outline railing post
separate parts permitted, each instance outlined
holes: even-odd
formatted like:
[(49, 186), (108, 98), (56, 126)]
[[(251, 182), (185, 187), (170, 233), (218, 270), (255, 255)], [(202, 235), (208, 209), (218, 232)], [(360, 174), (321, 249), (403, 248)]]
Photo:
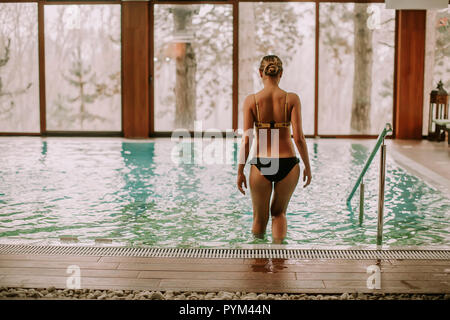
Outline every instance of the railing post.
[(379, 188), (378, 209), (378, 213), (377, 236), (377, 245), (382, 245), (383, 226), (383, 222), (384, 200), (385, 178), (386, 153), (386, 146), (384, 143), (384, 138), (381, 146), (380, 159), (380, 165)]
[(360, 225), (361, 225), (363, 221), (364, 209), (364, 184), (363, 180), (361, 180), (360, 187), (360, 200), (359, 217), (359, 221)]

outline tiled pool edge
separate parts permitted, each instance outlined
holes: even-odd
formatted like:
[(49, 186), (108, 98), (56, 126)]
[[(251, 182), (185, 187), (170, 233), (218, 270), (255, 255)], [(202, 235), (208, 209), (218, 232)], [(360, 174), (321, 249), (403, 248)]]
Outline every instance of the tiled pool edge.
[(344, 260), (370, 260), (377, 259), (388, 260), (392, 259), (411, 260), (450, 260), (450, 250), (429, 250), (417, 249), (418, 250), (383, 249), (320, 249), (254, 248), (229, 249), (225, 248), (199, 248), (195, 249), (171, 248), (97, 246), (51, 245), (26, 245), (16, 244), (4, 245), (0, 244), (0, 255), (17, 254), (43, 255), (100, 256), (122, 256), (135, 257), (166, 258), (233, 259), (269, 259), (321, 259)]
[(177, 246), (172, 247), (162, 246), (153, 246), (139, 243), (131, 244), (115, 239), (111, 239), (111, 242), (107, 243), (85, 240), (68, 241), (58, 240), (41, 240), (23, 239), (19, 237), (4, 237), (0, 239), (0, 246), (9, 245), (53, 246), (69, 246), (92, 247), (116, 247), (139, 248), (177, 249), (218, 249), (225, 250), (248, 249), (295, 249), (318, 250), (406, 250), (450, 250), (450, 246), (443, 244), (413, 245), (394, 245), (384, 244), (380, 246), (373, 244), (347, 245), (313, 244), (285, 244), (263, 243), (242, 243), (229, 246)]

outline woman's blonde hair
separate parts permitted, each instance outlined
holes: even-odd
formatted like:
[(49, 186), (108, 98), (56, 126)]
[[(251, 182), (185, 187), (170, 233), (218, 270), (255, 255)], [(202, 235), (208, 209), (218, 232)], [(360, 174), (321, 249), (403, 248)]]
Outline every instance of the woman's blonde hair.
[(262, 58), (259, 69), (264, 74), (273, 77), (277, 76), (283, 69), (281, 60), (278, 56), (274, 55), (267, 55)]

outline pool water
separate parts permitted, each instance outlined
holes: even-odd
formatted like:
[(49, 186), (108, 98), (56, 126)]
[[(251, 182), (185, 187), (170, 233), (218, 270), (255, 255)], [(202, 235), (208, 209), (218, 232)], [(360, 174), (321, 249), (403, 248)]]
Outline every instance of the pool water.
[[(265, 240), (254, 240), (251, 233), (252, 217), (252, 203), (248, 193), (244, 196), (236, 189), (238, 143), (231, 141), (223, 145), (223, 163), (177, 163), (173, 161), (177, 146), (190, 148), (191, 144), (180, 144), (169, 139), (142, 142), (117, 138), (0, 138), (0, 243), (13, 239), (27, 241), (37, 240), (57, 244), (62, 236), (77, 236), (81, 243), (90, 242), (97, 238), (109, 238), (122, 245), (143, 245), (161, 247), (237, 247), (242, 244), (271, 243), (270, 220)], [(288, 231), (285, 243), (295, 245), (375, 245), (376, 241), (379, 160), (377, 155), (364, 180), (366, 185), (364, 222), (360, 225), (358, 217), (359, 199), (357, 192), (352, 203), (353, 211), (347, 208), (345, 201), (376, 140), (359, 141), (332, 139), (312, 140), (307, 140), (314, 179), (309, 187), (303, 189), (301, 180), (292, 197), (287, 213)], [(390, 156), (388, 146), (383, 239), (383, 243), (391, 246), (448, 245), (450, 237), (450, 200), (442, 193), (402, 168)], [(209, 147), (205, 144), (190, 155), (195, 157), (199, 150), (205, 150)], [(245, 171), (248, 177), (249, 168), (247, 164)]]

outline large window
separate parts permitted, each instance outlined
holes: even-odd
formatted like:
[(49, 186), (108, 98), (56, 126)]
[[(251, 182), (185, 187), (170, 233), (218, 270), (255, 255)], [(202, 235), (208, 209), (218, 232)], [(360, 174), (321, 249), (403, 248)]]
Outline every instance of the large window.
[[(154, 124), (155, 131), (169, 131), (179, 128), (190, 130), (198, 130), (217, 129), (224, 130), (232, 127), (232, 85), (233, 63), (233, 14), (232, 5), (205, 4), (195, 5), (180, 5), (154, 5)], [(194, 128), (195, 121), (201, 121), (202, 128)]]
[(303, 3), (299, 2), (285, 3), (241, 2), (239, 8), (239, 129), (243, 127), (242, 109), (245, 96), (263, 89), (263, 84), (258, 71), (259, 65), (263, 56), (273, 54), (279, 56), (283, 63), (283, 74), (279, 84), (282, 89), (299, 94), (302, 105), (302, 117), (304, 134), (314, 134), (315, 48), (315, 3)]
[(428, 10), (426, 19), (427, 23), (426, 28), (426, 48), (425, 63), (424, 86), (423, 134), (428, 135), (428, 122), (429, 112), (430, 94), (432, 90), (436, 89), (439, 81), (442, 80), (444, 88), (447, 92), (450, 92), (450, 13), (448, 9), (444, 9), (440, 10)]
[(39, 106), (38, 30), (37, 3), (0, 3), (0, 132), (40, 132)]
[(47, 130), (104, 131), (121, 131), (121, 10), (120, 5), (46, 5), (45, 10), (45, 46)]
[(320, 3), (319, 8), (320, 30), (319, 41), (319, 112), (318, 116), (319, 128), (319, 134), (378, 134), (387, 122), (392, 123), (393, 111), (393, 90), (395, 31), (395, 11), (386, 9), (384, 4)]
[[(143, 90), (153, 89), (150, 100), (136, 107), (129, 98), (125, 103), (125, 115), (131, 108), (135, 113), (150, 107), (151, 131), (170, 132), (176, 129), (201, 130), (243, 128), (243, 98), (264, 88), (258, 70), (263, 55), (275, 54), (282, 59), (284, 70), (279, 87), (298, 94), (302, 104), (303, 129), (306, 135), (377, 135), (387, 122), (393, 123), (395, 30), (395, 10), (385, 9), (385, 3), (357, 3), (346, 1), (239, 1), (237, 13), (231, 1), (189, 4), (181, 1), (149, 3), (149, 21), (151, 52), (141, 50), (140, 57), (152, 56), (150, 88), (142, 85)], [(120, 132), (122, 128), (122, 62), (130, 73), (140, 62), (122, 61), (121, 9), (123, 1), (45, 1), (41, 7), (37, 1), (27, 3), (15, 2), (0, 3), (0, 132), (39, 133), (41, 122), (47, 131), (91, 131)], [(429, 98), (431, 91), (441, 79), (446, 90), (450, 91), (449, 13), (448, 9), (427, 11), (423, 133), (427, 135)], [(138, 36), (126, 27), (128, 37)], [(129, 3), (126, 12), (132, 12), (133, 4)], [(232, 77), (237, 68), (238, 78)], [(238, 44), (238, 53), (232, 51)]]

